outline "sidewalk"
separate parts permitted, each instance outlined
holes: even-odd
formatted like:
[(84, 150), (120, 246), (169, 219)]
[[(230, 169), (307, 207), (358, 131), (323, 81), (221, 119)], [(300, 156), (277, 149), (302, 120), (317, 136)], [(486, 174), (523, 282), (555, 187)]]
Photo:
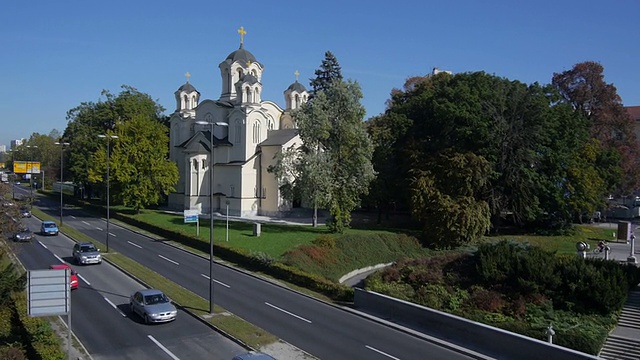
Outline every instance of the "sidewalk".
[[(623, 307), (617, 326), (609, 335), (599, 356), (604, 359), (619, 360), (625, 360), (640, 359), (640, 288), (630, 291), (627, 301)], [(621, 240), (614, 242), (609, 242), (610, 252), (610, 259), (618, 261), (622, 263), (630, 263), (634, 256), (636, 265), (640, 264), (640, 240), (636, 237), (637, 225), (632, 223), (632, 230), (636, 238), (633, 254), (631, 250), (631, 244)], [(613, 239), (613, 232), (617, 232), (617, 223), (602, 223), (597, 226), (610, 228), (612, 231), (612, 241)]]

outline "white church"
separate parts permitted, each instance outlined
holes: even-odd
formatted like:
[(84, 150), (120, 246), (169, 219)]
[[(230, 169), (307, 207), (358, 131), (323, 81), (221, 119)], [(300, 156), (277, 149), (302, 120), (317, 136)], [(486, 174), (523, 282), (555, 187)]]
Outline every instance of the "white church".
[[(261, 82), (264, 67), (253, 54), (244, 48), (244, 28), (237, 30), (240, 35), (240, 48), (231, 53), (219, 65), (222, 87), (220, 97), (216, 100), (200, 100), (200, 94), (190, 82), (188, 73), (186, 82), (175, 93), (176, 109), (170, 118), (170, 159), (176, 162), (180, 177), (174, 193), (169, 194), (169, 207), (178, 210), (196, 209), (209, 214), (211, 192), (214, 196), (213, 211), (234, 216), (245, 217), (255, 215), (278, 217), (286, 215), (293, 206), (281, 197), (275, 176), (267, 171), (268, 167), (275, 163), (274, 155), (283, 149), (302, 144), (290, 112), (308, 100), (309, 93), (297, 80), (284, 91), (285, 105), (284, 109), (274, 102), (260, 98), (264, 88)], [(213, 154), (213, 167), (210, 166), (210, 154)], [(213, 183), (210, 182), (210, 171), (213, 171)], [(213, 128), (213, 144), (210, 136)]]

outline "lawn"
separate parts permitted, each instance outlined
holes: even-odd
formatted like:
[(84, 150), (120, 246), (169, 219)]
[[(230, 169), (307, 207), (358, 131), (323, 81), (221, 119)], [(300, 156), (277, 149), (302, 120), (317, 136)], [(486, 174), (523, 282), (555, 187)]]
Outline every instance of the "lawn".
[[(275, 259), (279, 259), (287, 251), (299, 245), (311, 243), (318, 235), (329, 234), (326, 226), (322, 225), (315, 228), (309, 225), (296, 225), (261, 223), (261, 235), (257, 237), (253, 235), (254, 222), (238, 221), (229, 221), (228, 244), (226, 240), (227, 236), (226, 221), (222, 220), (214, 220), (214, 241), (218, 244), (232, 248), (238, 248), (266, 254)], [(196, 237), (197, 229), (194, 223), (185, 224), (182, 214), (176, 214), (152, 210), (143, 210), (138, 214), (134, 215), (135, 219), (163, 228), (191, 236)], [(210, 224), (208, 219), (200, 219), (200, 229), (198, 238), (205, 242), (209, 243)], [(348, 229), (344, 234), (373, 234), (389, 231), (354, 229)]]
[(591, 225), (577, 225), (573, 234), (569, 235), (544, 236), (538, 235), (512, 235), (490, 236), (485, 237), (483, 241), (489, 241), (512, 240), (520, 242), (525, 242), (542, 247), (550, 251), (555, 251), (559, 254), (576, 254), (576, 242), (583, 241), (589, 243), (592, 249), (597, 245), (598, 241), (602, 240), (607, 241), (615, 241), (613, 233), (617, 233), (617, 226), (613, 224), (606, 227)]

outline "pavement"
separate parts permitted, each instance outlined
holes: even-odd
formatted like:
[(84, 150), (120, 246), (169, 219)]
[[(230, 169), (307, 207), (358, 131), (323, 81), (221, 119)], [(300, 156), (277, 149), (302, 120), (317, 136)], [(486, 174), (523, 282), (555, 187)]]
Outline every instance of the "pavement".
[[(613, 360), (636, 360), (640, 359), (640, 286), (638, 286), (630, 292), (621, 312), (616, 328), (610, 333), (599, 355), (602, 359)], [(595, 226), (611, 229), (612, 233), (611, 237), (612, 241), (608, 243), (610, 250), (609, 255), (609, 259), (625, 263), (634, 263), (637, 267), (640, 262), (640, 241), (635, 241), (615, 240), (618, 230), (618, 223), (598, 223)], [(633, 236), (637, 239), (638, 225), (631, 222)], [(605, 256), (605, 254), (594, 255), (592, 251), (586, 256)]]

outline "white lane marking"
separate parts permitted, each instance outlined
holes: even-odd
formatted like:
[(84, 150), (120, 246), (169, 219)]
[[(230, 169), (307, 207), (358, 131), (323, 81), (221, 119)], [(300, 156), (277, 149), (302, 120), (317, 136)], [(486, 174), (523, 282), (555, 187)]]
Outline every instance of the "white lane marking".
[(76, 275), (88, 285), (90, 286), (91, 285), (89, 281), (88, 281), (83, 277), (79, 274)]
[[(230, 285), (227, 284), (214, 279), (213, 281), (216, 283), (217, 283), (225, 287), (230, 288)], [(210, 277), (209, 276), (204, 274), (199, 274), (202, 276), (206, 278), (206, 279), (210, 279)]]
[(141, 249), (142, 248), (141, 246), (130, 241), (126, 241), (131, 245)]
[(282, 312), (299, 319), (308, 323), (312, 323), (311, 321), (302, 317), (297, 315), (278, 307), (271, 304), (267, 302), (265, 302), (266, 305), (271, 307)]
[(179, 263), (175, 261), (161, 255), (157, 255), (161, 258), (165, 260), (175, 264), (175, 265), (179, 265)]
[(47, 246), (39, 240), (38, 239), (38, 243), (46, 249), (47, 249)]
[(105, 297), (103, 297), (105, 301), (109, 304), (124, 317), (126, 317), (126, 315), (113, 303), (107, 298)]
[(173, 359), (176, 360), (181, 360), (171, 352), (151, 335), (147, 335), (150, 340), (151, 340), (167, 354)]
[(81, 222), (85, 224), (89, 226), (92, 225), (86, 221), (83, 221)]
[(72, 215), (70, 216), (72, 219), (76, 219), (76, 217)]
[(382, 351), (367, 345), (365, 347), (373, 351), (388, 357), (395, 360), (401, 360), (398, 358), (393, 356)]
[(102, 231), (104, 230), (98, 227), (95, 228), (98, 229), (96, 230)]
[(114, 237), (116, 237), (116, 235), (112, 233), (110, 233), (108, 234)]
[(65, 261), (57, 255), (54, 254), (54, 255), (61, 263), (65, 263)]

